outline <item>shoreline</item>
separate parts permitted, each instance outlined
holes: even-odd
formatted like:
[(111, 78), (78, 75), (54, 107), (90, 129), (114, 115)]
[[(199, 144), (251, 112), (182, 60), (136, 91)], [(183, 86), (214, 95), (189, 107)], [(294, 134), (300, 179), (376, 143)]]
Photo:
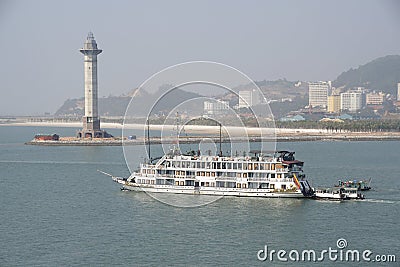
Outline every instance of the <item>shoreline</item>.
[[(253, 142), (271, 141), (275, 138), (277, 142), (293, 142), (316, 141), (400, 141), (400, 132), (334, 132), (320, 129), (316, 129), (260, 128), (227, 126), (223, 128), (225, 139), (229, 141), (225, 136), (229, 136), (232, 142), (243, 142), (249, 140)], [(118, 146), (122, 145), (121, 139), (116, 138), (111, 140), (99, 139), (92, 139), (80, 140), (73, 137), (61, 137), (62, 141), (37, 141), (33, 140), (25, 143), (32, 145), (71, 145), (94, 146), (109, 145)], [(187, 137), (180, 137), (180, 143), (197, 143), (206, 139), (217, 141), (214, 137), (206, 136), (209, 134), (219, 134), (219, 126), (184, 125), (186, 133), (197, 134), (201, 136)], [(18, 123), (4, 123), (0, 125), (5, 127), (10, 126), (34, 126), (39, 127), (82, 128), (81, 122), (65, 123), (29, 122)], [(147, 126), (140, 124), (126, 124), (124, 125), (116, 123), (102, 123), (102, 129), (126, 129), (141, 130), (145, 131)], [(170, 134), (162, 131), (172, 131), (177, 126), (173, 125), (150, 125), (150, 130), (160, 130), (163, 137), (163, 143), (168, 143), (175, 142), (176, 138), (172, 140)], [(138, 139), (125, 142), (134, 145), (144, 144), (144, 138), (139, 136)], [(150, 142), (157, 143), (161, 143), (160, 137), (154, 139)]]

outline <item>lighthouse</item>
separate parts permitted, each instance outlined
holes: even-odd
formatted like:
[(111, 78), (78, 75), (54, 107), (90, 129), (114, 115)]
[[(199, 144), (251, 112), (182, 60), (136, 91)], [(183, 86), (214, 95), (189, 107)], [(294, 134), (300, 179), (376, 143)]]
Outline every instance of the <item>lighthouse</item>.
[(85, 109), (83, 119), (83, 129), (77, 133), (79, 138), (97, 138), (112, 137), (108, 133), (100, 129), (100, 119), (98, 113), (98, 91), (97, 68), (97, 56), (103, 51), (100, 49), (98, 49), (97, 44), (92, 32), (89, 32), (83, 48), (79, 50), (84, 56), (84, 69)]

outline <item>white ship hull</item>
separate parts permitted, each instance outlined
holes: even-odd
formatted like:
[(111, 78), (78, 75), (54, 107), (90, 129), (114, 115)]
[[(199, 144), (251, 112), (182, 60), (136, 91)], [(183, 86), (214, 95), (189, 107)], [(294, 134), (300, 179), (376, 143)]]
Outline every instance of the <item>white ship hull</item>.
[(270, 189), (259, 189), (229, 188), (207, 187), (200, 187), (196, 188), (193, 186), (186, 186), (164, 185), (141, 185), (120, 180), (116, 182), (122, 185), (123, 190), (136, 191), (140, 191), (152, 193), (167, 193), (180, 194), (203, 195), (224, 196), (247, 197), (257, 197), (280, 198), (304, 198), (303, 194), (300, 190), (288, 192), (271, 191)]

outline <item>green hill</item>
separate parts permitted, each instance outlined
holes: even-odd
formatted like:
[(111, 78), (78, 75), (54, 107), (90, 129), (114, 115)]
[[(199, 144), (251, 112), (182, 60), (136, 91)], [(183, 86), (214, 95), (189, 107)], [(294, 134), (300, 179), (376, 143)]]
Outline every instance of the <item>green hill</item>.
[(360, 66), (356, 69), (351, 69), (339, 75), (333, 83), (335, 87), (343, 87), (347, 88), (358, 87), (364, 87), (370, 89), (376, 90), (380, 90), (386, 93), (396, 94), (397, 87), (397, 83), (400, 82), (400, 55), (389, 55), (384, 57), (378, 58), (364, 65)]

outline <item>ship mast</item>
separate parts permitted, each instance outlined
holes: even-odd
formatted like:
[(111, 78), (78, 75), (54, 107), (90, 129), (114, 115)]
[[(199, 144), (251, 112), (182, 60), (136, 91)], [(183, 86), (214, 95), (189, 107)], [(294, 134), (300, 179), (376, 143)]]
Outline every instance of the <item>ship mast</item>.
[(148, 154), (149, 162), (151, 162), (151, 149), (150, 145), (151, 147), (150, 140), (150, 132), (149, 119), (148, 117), (146, 122), (147, 124), (147, 138), (148, 150)]
[(222, 126), (220, 122), (219, 123), (219, 156), (222, 157)]

